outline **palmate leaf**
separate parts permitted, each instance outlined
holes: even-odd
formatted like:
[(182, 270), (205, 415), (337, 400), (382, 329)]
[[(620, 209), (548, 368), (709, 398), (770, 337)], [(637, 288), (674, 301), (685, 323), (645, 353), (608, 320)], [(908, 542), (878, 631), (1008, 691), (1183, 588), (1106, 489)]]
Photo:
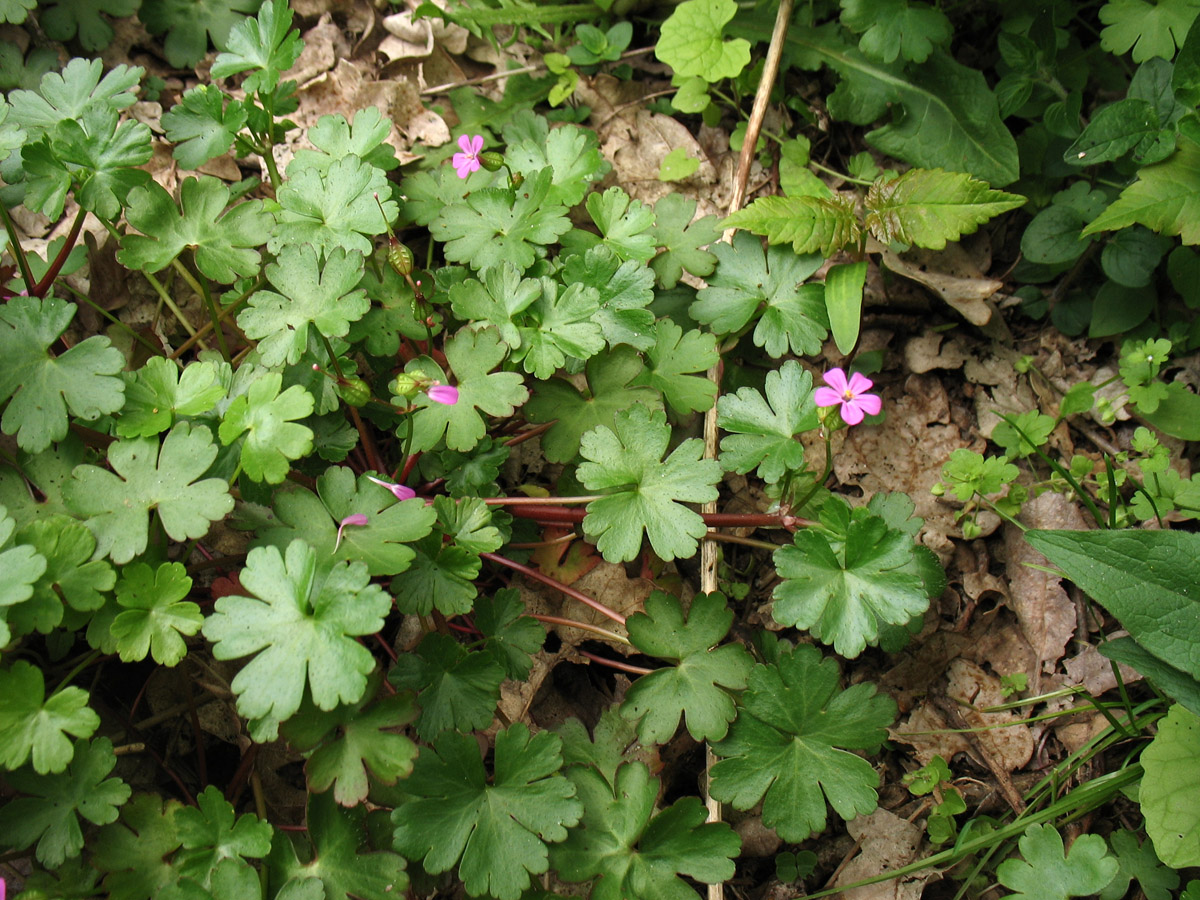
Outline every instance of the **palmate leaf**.
[(729, 690), (743, 690), (754, 661), (738, 643), (717, 646), (726, 635), (734, 618), (721, 593), (696, 594), (685, 621), (678, 599), (656, 590), (645, 601), (645, 612), (632, 614), (626, 622), (633, 645), (643, 653), (676, 662), (676, 666), (659, 669), (638, 679), (628, 691), (621, 707), (622, 716), (639, 720), (638, 733), (642, 742), (664, 744), (672, 738), (683, 714), (689, 734), (697, 741), (722, 739), (727, 733), (728, 725), (737, 715)]
[(714, 335), (696, 330), (685, 332), (668, 318), (657, 323), (652, 334), (656, 341), (646, 352), (648, 364), (645, 370), (631, 383), (635, 386), (647, 385), (660, 391), (666, 403), (676, 412), (682, 415), (692, 412), (702, 412), (711, 408), (716, 395), (716, 385), (705, 376), (694, 374), (704, 372), (717, 363), (719, 358)]
[(307, 836), (276, 830), (268, 862), (272, 883), (282, 885), (276, 897), (300, 900), (393, 900), (407, 892), (409, 881), (404, 869), (404, 859), (390, 851), (367, 852), (366, 806), (342, 809), (329, 792), (310, 795), (306, 814)]
[(598, 149), (598, 138), (594, 131), (567, 123), (551, 130), (546, 119), (527, 109), (521, 109), (503, 127), (506, 161), (513, 171), (528, 176), (548, 166), (554, 171), (551, 187), (547, 197), (547, 203), (573, 207), (582, 200), (590, 184), (606, 174), (610, 166)]
[(957, 241), (962, 235), (973, 233), (980, 224), (1002, 213), (1025, 205), (1025, 197), (991, 189), (984, 183), (960, 172), (947, 172), (940, 169), (911, 169), (896, 179), (875, 181), (864, 200), (866, 226), (880, 243), (904, 243), (935, 250), (943, 249), (947, 241)]
[(67, 859), (79, 856), (84, 845), (79, 816), (99, 826), (116, 821), (119, 806), (130, 797), (130, 788), (119, 778), (106, 778), (117, 763), (110, 739), (100, 738), (90, 744), (85, 738), (79, 738), (74, 744), (72, 761), (63, 773), (42, 775), (23, 770), (6, 774), (8, 785), (23, 796), (11, 801), (0, 810), (0, 845), (13, 849), (24, 849), (37, 842), (36, 857), (43, 866), (54, 870)]
[(1073, 843), (1069, 854), (1065, 854), (1062, 838), (1052, 824), (1030, 825), (1018, 842), (1023, 859), (1007, 859), (997, 867), (997, 876), (1002, 885), (1019, 892), (1009, 896), (1009, 900), (1036, 898), (1040, 900), (1066, 900), (1070, 897), (1094, 895), (1110, 882), (1119, 870), (1117, 860), (1109, 855), (1102, 836), (1091, 834), (1080, 835)]
[(12, 630), (5, 619), (13, 613), (11, 608), (27, 601), (35, 593), (35, 586), (47, 568), (47, 560), (30, 545), (24, 544), (9, 546), (15, 529), (15, 520), (8, 515), (5, 507), (0, 506), (0, 564), (7, 577), (0, 584), (0, 638), (6, 646), (12, 638)]
[(809, 629), (818, 640), (832, 644), (838, 653), (853, 659), (869, 644), (878, 643), (883, 625), (902, 625), (929, 607), (928, 587), (916, 568), (912, 536), (866, 508), (850, 511), (840, 499), (833, 499), (821, 510), (826, 529), (810, 528), (795, 533), (793, 545), (779, 548), (773, 558), (783, 581), (774, 589), (772, 615), (778, 623)]
[(217, 381), (217, 370), (213, 363), (206, 361), (193, 362), (180, 371), (177, 364), (163, 357), (151, 357), (127, 384), (125, 395), (125, 404), (116, 425), (116, 432), (121, 437), (150, 437), (168, 429), (174, 424), (176, 416), (197, 416), (209, 411), (225, 396), (225, 388)]
[(138, 16), (152, 35), (168, 34), (163, 43), (163, 50), (169, 63), (175, 68), (191, 68), (205, 56), (210, 35), (214, 45), (224, 47), (232, 27), (246, 18), (241, 14), (253, 14), (259, 7), (262, 0), (143, 0)]
[(229, 209), (230, 188), (215, 178), (205, 175), (198, 179), (190, 177), (184, 180), (180, 190), (180, 209), (165, 189), (154, 182), (130, 193), (129, 222), (143, 234), (127, 234), (122, 237), (118, 260), (128, 267), (153, 273), (163, 269), (185, 249), (194, 249), (196, 266), (205, 276), (228, 285), (239, 278), (258, 274), (261, 256), (258, 251), (275, 222), (274, 216), (264, 210), (261, 200), (243, 202)]
[(741, 840), (725, 822), (708, 822), (704, 806), (697, 797), (682, 797), (665, 810), (654, 812), (660, 785), (641, 761), (624, 764), (616, 772), (614, 786), (593, 766), (572, 766), (567, 772), (586, 808), (579, 827), (571, 829), (566, 841), (551, 848), (552, 860), (559, 877), (566, 882), (581, 882), (596, 878), (589, 900), (624, 900), (628, 898), (654, 898), (658, 900), (695, 900), (700, 895), (679, 876), (685, 875), (702, 883), (718, 884), (734, 876), (734, 859), (740, 851)]
[(665, 560), (692, 556), (706, 529), (700, 516), (682, 503), (703, 503), (717, 498), (716, 484), (722, 473), (716, 460), (702, 459), (703, 449), (700, 439), (685, 440), (663, 460), (671, 436), (664, 412), (654, 412), (639, 404), (614, 414), (614, 430), (600, 425), (582, 436), (581, 453), (587, 461), (578, 467), (578, 478), (590, 490), (609, 494), (588, 504), (583, 528), (609, 562), (632, 560), (639, 554), (644, 531), (657, 555)]
[(119, 821), (100, 829), (95, 839), (92, 863), (105, 873), (104, 886), (111, 900), (147, 900), (160, 896), (160, 892), (176, 880), (175, 869), (165, 858), (180, 847), (180, 839), (175, 827), (175, 816), (183, 807), (177, 800), (165, 800), (158, 795), (138, 794), (122, 807)]
[(117, 588), (117, 601), (124, 610), (116, 616), (110, 628), (123, 662), (140, 661), (150, 654), (158, 664), (170, 667), (176, 665), (188, 652), (182, 636), (192, 636), (200, 630), (204, 618), (198, 605), (184, 599), (191, 590), (192, 580), (181, 563), (162, 563), (155, 569), (144, 563), (136, 563), (123, 568)]
[(59, 773), (66, 769), (74, 754), (74, 748), (67, 734), (81, 739), (90, 737), (99, 725), (99, 717), (88, 705), (88, 692), (74, 686), (68, 686), (46, 697), (42, 670), (24, 660), (17, 660), (6, 670), (0, 670), (0, 765), (10, 771), (18, 769), (28, 760), (37, 774)]
[(1112, 850), (1117, 859), (1119, 868), (1118, 874), (1100, 893), (1100, 900), (1120, 900), (1126, 895), (1131, 881), (1136, 879), (1147, 900), (1171, 900), (1173, 891), (1179, 886), (1180, 878), (1178, 873), (1162, 864), (1155, 852), (1153, 841), (1145, 840), (1140, 843), (1136, 832), (1123, 829), (1112, 834), (1109, 838)]
[[(84, 524), (75, 519), (57, 514), (24, 524), (16, 534), (17, 543), (26, 545), (45, 558), (45, 570), (37, 580), (32, 597), (9, 611), (8, 622), (19, 633), (41, 632), (47, 633), (62, 622), (65, 613), (64, 602), (72, 610), (82, 612), (97, 610), (104, 605), (106, 592), (111, 590), (116, 580), (116, 573), (105, 559), (92, 559), (97, 541)], [(19, 582), (14, 571), (14, 582)]]
[(521, 680), (527, 678), (533, 666), (532, 656), (540, 650), (546, 638), (545, 628), (538, 620), (524, 614), (525, 608), (520, 599), (519, 591), (515, 588), (503, 588), (492, 597), (481, 597), (477, 599), (474, 612), (474, 623), (484, 636), (484, 647), (501, 665), (510, 679)]
[(339, 706), (329, 712), (320, 710), (306, 697), (298, 713), (281, 726), (281, 733), (293, 747), (307, 756), (306, 770), (308, 787), (313, 794), (327, 791), (332, 785), (335, 800), (342, 806), (356, 806), (367, 798), (370, 780), (390, 786), (411, 772), (417, 749), (415, 743), (396, 731), (413, 720), (417, 713), (412, 694), (403, 692), (377, 697), (383, 670), (375, 669), (362, 699), (352, 704)]
[(1141, 168), (1136, 181), (1124, 189), (1117, 200), (1083, 229), (1082, 236), (1123, 228), (1133, 224), (1141, 224), (1161, 234), (1170, 236), (1179, 235), (1185, 244), (1200, 244), (1200, 144), (1180, 134), (1176, 153), (1159, 163)]
[(133, 104), (137, 99), (135, 91), (145, 72), (144, 68), (119, 65), (105, 73), (102, 60), (74, 58), (61, 72), (50, 72), (43, 76), (37, 91), (27, 90), (13, 91), (9, 98), (13, 122), (29, 131), (31, 139), (52, 129), (61, 122), (80, 118), (87, 109), (99, 106), (113, 110), (121, 110)]
[(653, 209), (636, 200), (632, 200), (621, 188), (614, 186), (601, 193), (594, 193), (587, 198), (586, 205), (587, 210), (603, 236), (603, 245), (607, 246), (622, 260), (636, 260), (642, 263), (648, 262), (655, 252), (655, 242), (653, 233), (654, 219)]
[(598, 292), (600, 306), (592, 317), (603, 339), (612, 347), (625, 342), (643, 351), (654, 345), (652, 332), (655, 318), (653, 312), (646, 308), (654, 299), (654, 275), (636, 260), (622, 260), (607, 246), (599, 244), (582, 253), (570, 256), (563, 267), (562, 278), (567, 287), (578, 282)]
[[(347, 155), (331, 164), (325, 172), (317, 168), (301, 168), (280, 187), (277, 197), (280, 205), (279, 222), (267, 246), (272, 253), (278, 253), (284, 245), (307, 243), (326, 253), (337, 247), (366, 256), (373, 251), (372, 239), (386, 231), (386, 223), (395, 219), (397, 212), (396, 202), (390, 199), (387, 179), (381, 170), (353, 155)], [(375, 197), (377, 193), (382, 201), (382, 215)]]
[(478, 271), (508, 260), (523, 272), (546, 253), (545, 247), (553, 243), (572, 227), (565, 215), (566, 207), (548, 202), (554, 172), (548, 167), (528, 175), (518, 191), (496, 188), (485, 188), (471, 192), (464, 201), (446, 205), (429, 226), (433, 237), (444, 244), (443, 251), (448, 260), (466, 264)]
[(771, 247), (764, 253), (758, 240), (748, 233), (738, 233), (731, 244), (718, 243), (712, 246), (721, 263), (688, 311), (699, 322), (710, 325), (715, 334), (730, 334), (739, 331), (758, 316), (753, 335), (754, 345), (762, 347), (773, 357), (781, 357), (789, 348), (797, 354), (817, 354), (828, 330), (828, 316), (824, 300), (824, 285), (803, 283), (822, 265), (823, 257), (817, 254), (799, 256), (783, 248)]
[(421, 713), (417, 723), (417, 733), (422, 739), (429, 740), (446, 731), (466, 732), (485, 729), (491, 723), (500, 694), (500, 686), (505, 677), (505, 669), (491, 653), (469, 651), (448, 636), (429, 632), (413, 652), (402, 655), (389, 672), (389, 681), (396, 686), (417, 692)]
[(330, 710), (340, 703), (355, 703), (366, 692), (367, 675), (375, 665), (371, 653), (353, 638), (379, 631), (392, 604), (379, 586), (371, 584), (365, 563), (339, 563), (323, 571), (318, 565), (315, 551), (299, 539), (287, 547), (286, 556), (273, 546), (251, 549), (239, 578), (243, 588), (254, 596), (232, 595), (220, 598), (203, 627), (204, 636), (214, 643), (213, 654), (218, 659), (233, 659), (254, 655), (232, 682), (240, 713), (250, 719), (250, 731), (255, 740), (273, 740), (280, 722), (298, 711), (306, 682), (315, 705)]
[(124, 356), (103, 336), (91, 336), (54, 358), (48, 350), (72, 322), (77, 306), (51, 297), (43, 299), (17, 296), (0, 308), (0, 355), (6, 363), (0, 369), (0, 403), (11, 398), (0, 420), (0, 427), (7, 435), (15, 435), (22, 450), (35, 454), (67, 436), (68, 414), (91, 420), (120, 409), (124, 401), (124, 383), (118, 374), (125, 366)]
[[(371, 576), (394, 575), (411, 566), (415, 553), (408, 545), (429, 535), (435, 519), (435, 511), (418, 498), (398, 502), (389, 490), (370, 481), (369, 472), (356, 477), (350, 468), (332, 465), (316, 479), (316, 494), (297, 485), (275, 493), (273, 507), (277, 523), (259, 529), (256, 546), (273, 545), (283, 552), (294, 539), (301, 538), (316, 551), (323, 567), (342, 561), (365, 563)], [(369, 521), (364, 525), (344, 528), (340, 545), (336, 533), (340, 522), (352, 515), (365, 515)]]
[(131, 16), (140, 5), (140, 0), (56, 0), (42, 5), (38, 14), (38, 22), (51, 39), (66, 42), (78, 36), (80, 45), (90, 53), (107, 48), (115, 33), (104, 15), (120, 18)]
[(1200, 4), (1194, 0), (1156, 0), (1152, 3), (1145, 0), (1111, 0), (1099, 10), (1100, 21), (1106, 26), (1101, 32), (1101, 47), (1119, 56), (1131, 50), (1134, 62), (1141, 63), (1153, 57), (1170, 60), (1174, 57), (1176, 45), (1182, 46), (1186, 35), (1200, 10)]
[(531, 876), (548, 870), (548, 843), (562, 842), (585, 810), (575, 796), (577, 787), (558, 773), (562, 764), (561, 739), (549, 730), (531, 736), (527, 726), (517, 722), (496, 735), (494, 777), (489, 781), (474, 738), (452, 732), (441, 735), (430, 750), (423, 751), (406, 786), (411, 796), (393, 810), (394, 847), (411, 860), (422, 860), (426, 870), (434, 875), (457, 866), (468, 895), (489, 894), (499, 900), (515, 900), (531, 885)]
[(878, 777), (869, 761), (848, 751), (877, 747), (886, 737), (886, 729), (895, 716), (896, 706), (889, 697), (875, 694), (875, 686), (864, 682), (838, 692), (838, 666), (833, 659), (824, 659), (813, 645), (802, 645), (780, 652), (776, 664), (756, 666), (750, 677), (738, 716), (727, 737), (712, 748), (721, 759), (712, 769), (711, 796), (740, 809), (749, 809), (762, 801), (763, 822), (787, 842), (800, 842), (826, 827), (826, 798), (838, 814), (848, 820), (875, 809)]
[(109, 446), (107, 457), (113, 472), (90, 465), (78, 465), (62, 489), (68, 506), (76, 515), (87, 518), (85, 523), (97, 539), (97, 556), (108, 556), (118, 564), (126, 563), (145, 550), (148, 542), (150, 509), (156, 509), (164, 529), (171, 538), (179, 541), (204, 537), (212, 522), (224, 518), (234, 507), (227, 483), (218, 477), (196, 481), (206, 472), (218, 453), (208, 429), (180, 422), (167, 435), (160, 446), (156, 439), (148, 438), (117, 441)]
[(751, 387), (742, 387), (734, 394), (723, 395), (718, 401), (718, 426), (730, 434), (721, 440), (721, 464), (726, 470), (744, 474), (757, 467), (757, 474), (770, 484), (777, 483), (788, 471), (800, 471), (804, 464), (804, 448), (796, 436), (817, 426), (817, 411), (812, 396), (812, 376), (796, 360), (788, 360), (778, 369), (766, 374), (765, 396)]
[(950, 21), (942, 11), (920, 2), (911, 3), (906, 0), (841, 0), (841, 22), (851, 30), (862, 35), (858, 47), (868, 57), (890, 64), (900, 57), (915, 62), (924, 62), (935, 48), (948, 45), (953, 32)]
[(525, 279), (511, 262), (504, 260), (499, 265), (482, 270), (479, 279), (469, 278), (450, 286), (448, 293), (454, 314), (461, 320), (476, 323), (485, 322), (495, 326), (501, 338), (513, 351), (522, 346), (522, 330), (517, 324), (526, 317), (522, 315), (541, 295), (541, 282), (532, 278)]
[(704, 248), (718, 240), (721, 235), (715, 216), (706, 216), (692, 222), (697, 203), (681, 194), (669, 194), (655, 204), (655, 242), (661, 249), (650, 263), (660, 287), (673, 289), (685, 270), (691, 274), (703, 278), (713, 273), (718, 259)]
[(211, 889), (220, 866), (231, 866), (252, 871), (245, 858), (263, 858), (270, 850), (273, 830), (270, 824), (248, 813), (236, 817), (234, 808), (215, 786), (210, 785), (196, 796), (197, 805), (182, 808), (174, 815), (174, 825), (182, 846), (173, 861), (178, 877), (192, 879), (205, 889)]
[(354, 155), (384, 171), (390, 171), (399, 165), (394, 149), (385, 142), (392, 129), (392, 122), (375, 107), (357, 110), (350, 123), (340, 114), (322, 116), (308, 132), (308, 138), (318, 150), (299, 149), (288, 166), (288, 174), (303, 168), (315, 168), (324, 172), (336, 161), (348, 155)]
[(290, 460), (302, 458), (311, 452), (313, 433), (308, 427), (294, 422), (313, 414), (314, 405), (313, 396), (297, 384), (280, 393), (282, 374), (278, 372), (265, 372), (253, 380), (246, 391), (236, 396), (225, 412), (218, 430), (221, 442), (228, 446), (245, 434), (240, 453), (240, 461), (245, 474), (253, 480), (279, 485), (285, 478), (290, 468)]
[(301, 54), (304, 44), (297, 29), (291, 29), (293, 13), (285, 0), (269, 0), (261, 4), (256, 19), (247, 18), (240, 21), (230, 30), (225, 46), (226, 51), (218, 55), (210, 73), (213, 78), (221, 78), (248, 71), (252, 73), (243, 80), (242, 89), (248, 94), (254, 92), (271, 93), (277, 85), (281, 74), (291, 68)]
[(561, 289), (555, 280), (542, 277), (540, 297), (525, 311), (529, 327), (522, 328), (522, 346), (513, 356), (520, 359), (525, 370), (541, 380), (549, 378), (570, 358), (587, 360), (605, 347), (605, 340), (596, 317), (600, 309), (600, 296), (596, 289), (577, 283)]
[(213, 159), (228, 152), (232, 146), (236, 135), (246, 123), (248, 115), (244, 102), (231, 98), (213, 85), (201, 84), (184, 92), (179, 102), (163, 115), (161, 121), (168, 139), (175, 144), (173, 156), (184, 169), (196, 169)]

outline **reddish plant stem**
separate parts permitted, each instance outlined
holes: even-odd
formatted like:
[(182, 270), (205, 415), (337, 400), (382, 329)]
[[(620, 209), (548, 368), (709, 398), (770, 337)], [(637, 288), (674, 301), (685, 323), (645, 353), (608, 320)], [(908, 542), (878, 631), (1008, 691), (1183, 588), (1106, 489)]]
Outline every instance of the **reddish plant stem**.
[(651, 673), (655, 670), (637, 666), (603, 657), (585, 650), (576, 648), (579, 654), (592, 661), (622, 671), (633, 674), (642, 675), (646, 675)]
[(70, 231), (62, 247), (42, 278), (38, 283), (30, 288), (29, 293), (42, 299), (55, 281), (77, 241), (87, 212), (81, 208), (73, 223)]
[(542, 583), (590, 607), (623, 626), (625, 625), (625, 617), (601, 603), (577, 590), (544, 574), (539, 571), (494, 553), (486, 552), (480, 554), (481, 558), (487, 559), (500, 565), (504, 566)]
[(551, 422), (535, 426), (520, 433), (505, 441), (504, 445), (511, 447), (542, 434), (551, 428), (555, 423)]
[[(779, 514), (712, 513), (701, 515), (705, 524), (710, 527), (808, 527), (817, 523), (813, 521), (797, 517), (784, 517)], [(569, 509), (550, 504), (538, 506), (532, 497), (527, 503), (525, 498), (514, 498), (522, 501), (521, 505), (511, 505), (510, 511), (513, 516), (534, 519), (544, 523), (571, 524), (582, 522), (586, 514), (585, 509), (573, 508)], [(502, 497), (488, 502), (510, 506)]]

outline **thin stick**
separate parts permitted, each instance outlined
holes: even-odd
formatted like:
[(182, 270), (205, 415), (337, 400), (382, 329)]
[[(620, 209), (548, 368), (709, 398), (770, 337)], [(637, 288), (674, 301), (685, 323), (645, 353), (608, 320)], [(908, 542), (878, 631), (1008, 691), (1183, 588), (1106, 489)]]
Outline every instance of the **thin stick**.
[(651, 674), (654, 670), (607, 658), (581, 649), (576, 649), (579, 654), (592, 661), (622, 671), (632, 674), (641, 675)]

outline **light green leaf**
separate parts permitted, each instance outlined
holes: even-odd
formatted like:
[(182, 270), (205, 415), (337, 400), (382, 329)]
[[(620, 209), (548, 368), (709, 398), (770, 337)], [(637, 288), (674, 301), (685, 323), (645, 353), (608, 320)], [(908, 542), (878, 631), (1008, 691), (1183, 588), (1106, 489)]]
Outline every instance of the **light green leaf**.
[(1024, 859), (1007, 859), (997, 867), (997, 877), (1004, 886), (1019, 892), (1010, 898), (1036, 898), (1040, 900), (1066, 900), (1070, 897), (1095, 894), (1111, 881), (1119, 869), (1116, 859), (1108, 855), (1103, 838), (1093, 834), (1080, 835), (1073, 843), (1069, 854), (1065, 854), (1062, 838), (1052, 824), (1029, 826), (1018, 842)]
[(210, 361), (192, 362), (181, 371), (176, 363), (163, 357), (151, 357), (126, 386), (125, 405), (116, 425), (116, 432), (121, 437), (150, 437), (168, 429), (173, 425), (177, 416), (197, 416), (210, 410), (225, 396), (225, 389), (217, 380), (217, 370)]
[(841, 264), (830, 267), (826, 276), (824, 297), (836, 346), (843, 355), (849, 355), (857, 342), (861, 323), (861, 310), (868, 263), (861, 261), (856, 263)]
[(1141, 783), (1139, 799), (1146, 822), (1146, 830), (1160, 859), (1169, 867), (1182, 868), (1200, 864), (1200, 809), (1186, 800), (1200, 790), (1200, 717), (1175, 704), (1158, 725), (1158, 732), (1141, 757), (1144, 773)]
[(313, 433), (308, 427), (293, 422), (313, 414), (313, 396), (297, 384), (280, 393), (282, 373), (268, 372), (256, 378), (245, 392), (236, 397), (225, 412), (218, 431), (222, 443), (228, 446), (248, 431), (241, 448), (240, 459), (243, 470), (252, 480), (278, 484), (284, 480), (290, 468), (289, 461), (302, 458), (311, 452)]
[(718, 401), (718, 426), (731, 434), (721, 439), (721, 464), (726, 470), (744, 474), (757, 467), (757, 475), (770, 484), (777, 483), (788, 471), (797, 472), (803, 469), (805, 454), (797, 435), (818, 427), (817, 412), (812, 396), (812, 377), (796, 360), (788, 360), (779, 369), (768, 372), (765, 382), (765, 397), (752, 387), (742, 387), (734, 394), (723, 395)]
[(1141, 63), (1155, 56), (1169, 60), (1174, 57), (1176, 45), (1182, 46), (1192, 23), (1200, 10), (1200, 3), (1195, 0), (1111, 0), (1099, 10), (1100, 21), (1106, 25), (1100, 35), (1102, 48), (1119, 56), (1131, 50), (1134, 62)]
[(1083, 229), (1082, 236), (1123, 228), (1133, 224), (1142, 224), (1154, 231), (1170, 236), (1180, 236), (1184, 244), (1200, 244), (1200, 145), (1180, 134), (1177, 152), (1162, 162), (1141, 168), (1136, 181), (1122, 191), (1118, 199)]
[(711, 83), (738, 76), (750, 61), (750, 43), (742, 38), (724, 40), (722, 35), (724, 27), (735, 15), (738, 5), (732, 0), (686, 0), (678, 5), (662, 26), (660, 36), (655, 48), (657, 59), (671, 66), (678, 76), (699, 76)]
[(974, 233), (979, 225), (1002, 213), (1023, 206), (1025, 197), (991, 189), (983, 182), (959, 172), (947, 172), (940, 169), (911, 169), (896, 179), (875, 181), (864, 200), (866, 226), (882, 244), (898, 242), (936, 250), (943, 249), (947, 241), (957, 241), (962, 235)]
[(766, 236), (770, 244), (791, 243), (796, 254), (820, 253), (827, 256), (859, 240), (860, 227), (854, 211), (853, 201), (840, 195), (828, 197), (817, 196), (771, 197), (758, 198), (748, 206), (728, 217), (723, 223), (725, 227), (735, 227)]
[(101, 723), (99, 717), (88, 705), (88, 693), (79, 687), (71, 686), (60, 689), (47, 699), (42, 670), (24, 660), (16, 660), (8, 670), (0, 670), (0, 765), (10, 771), (15, 771), (29, 759), (35, 772), (45, 775), (64, 771), (73, 757), (74, 749), (67, 735), (82, 739), (90, 737)]
[(181, 563), (161, 563), (156, 570), (144, 563), (136, 563), (123, 569), (116, 589), (117, 601), (125, 610), (117, 615), (111, 626), (111, 633), (116, 640), (121, 660), (127, 662), (143, 660), (149, 653), (157, 664), (174, 667), (188, 652), (182, 636), (192, 636), (200, 630), (204, 618), (197, 603), (183, 600), (191, 590), (192, 580)]

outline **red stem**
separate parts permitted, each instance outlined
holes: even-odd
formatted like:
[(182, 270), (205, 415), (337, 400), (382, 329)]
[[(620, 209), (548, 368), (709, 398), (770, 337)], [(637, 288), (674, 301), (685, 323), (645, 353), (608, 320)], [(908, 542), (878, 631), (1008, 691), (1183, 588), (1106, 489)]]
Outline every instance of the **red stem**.
[(587, 595), (536, 570), (494, 553), (486, 552), (480, 554), (481, 558), (487, 559), (540, 582), (594, 609), (602, 614), (624, 626), (626, 621), (625, 617)]
[[(790, 517), (786, 519), (778, 513), (773, 514), (710, 513), (701, 515), (705, 524), (710, 527), (808, 527), (815, 524), (812, 520)], [(581, 523), (586, 514), (586, 510), (579, 508), (564, 508), (548, 504), (544, 506), (530, 505), (513, 505), (505, 503), (506, 508), (513, 516), (534, 519), (544, 523), (571, 524)]]

